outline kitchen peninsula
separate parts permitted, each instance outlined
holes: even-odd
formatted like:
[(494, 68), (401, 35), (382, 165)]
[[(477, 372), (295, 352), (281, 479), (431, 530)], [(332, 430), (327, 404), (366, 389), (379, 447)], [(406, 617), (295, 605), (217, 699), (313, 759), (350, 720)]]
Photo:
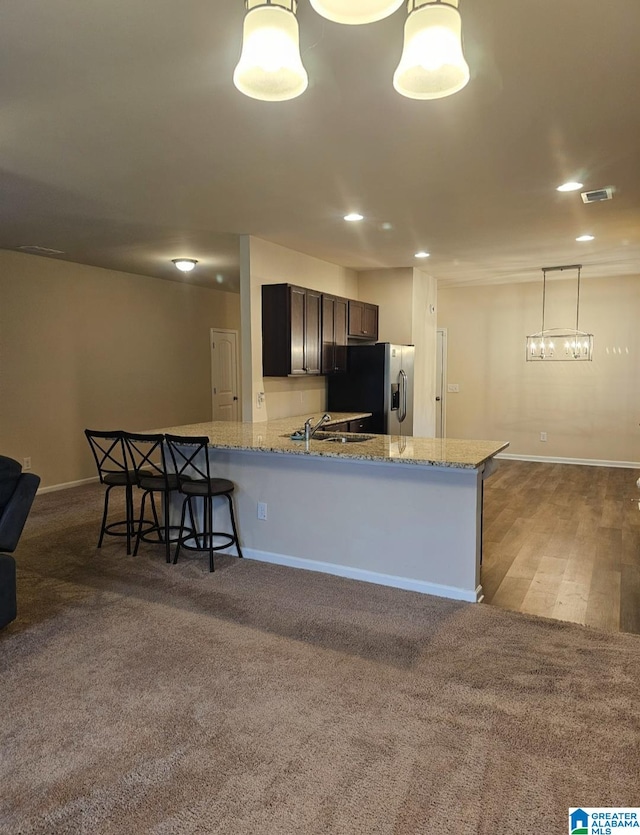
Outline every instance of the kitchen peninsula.
[[(480, 578), (482, 515), (482, 480), (491, 473), (494, 456), (509, 445), (500, 442), (371, 435), (358, 443), (336, 443), (312, 437), (307, 450), (304, 441), (291, 439), (291, 434), (302, 427), (310, 414), (263, 423), (212, 422), (162, 428), (155, 431), (181, 435), (208, 436), (216, 474), (236, 483), (235, 501), (243, 550), (245, 557), (474, 602), (483, 599)], [(332, 414), (333, 424), (365, 418), (365, 414)], [(267, 503), (267, 520), (257, 520), (257, 502)]]

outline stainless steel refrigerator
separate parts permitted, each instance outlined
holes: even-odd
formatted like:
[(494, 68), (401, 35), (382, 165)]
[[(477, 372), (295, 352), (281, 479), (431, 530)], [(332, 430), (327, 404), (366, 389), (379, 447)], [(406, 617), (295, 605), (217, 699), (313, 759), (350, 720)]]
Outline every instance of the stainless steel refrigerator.
[(378, 343), (373, 345), (349, 346), (347, 350), (347, 373), (328, 376), (328, 411), (347, 412), (370, 412), (373, 416), (371, 431), (382, 434), (411, 436), (413, 431), (414, 369), (414, 346)]

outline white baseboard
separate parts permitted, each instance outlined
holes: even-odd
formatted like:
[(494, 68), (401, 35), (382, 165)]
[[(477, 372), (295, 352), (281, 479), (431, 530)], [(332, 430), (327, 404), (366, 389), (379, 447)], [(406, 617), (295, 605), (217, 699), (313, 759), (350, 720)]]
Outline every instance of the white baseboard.
[[(309, 570), (381, 585), (468, 602), (480, 602), (484, 596), (481, 585), (474, 591), (444, 585), (384, 574), (362, 569), (257, 550), (243, 548), (244, 557), (255, 560), (305, 570)], [(228, 553), (234, 555), (236, 551), (229, 549)]]
[(599, 459), (586, 459), (525, 455), (506, 453), (498, 453), (495, 457), (499, 459), (517, 460), (544, 463), (551, 463), (620, 468), (631, 469), (640, 469), (640, 462), (618, 461), (611, 461)]
[(60, 484), (41, 487), (36, 491), (40, 494), (63, 490), (86, 484), (99, 481), (98, 475), (93, 477)]

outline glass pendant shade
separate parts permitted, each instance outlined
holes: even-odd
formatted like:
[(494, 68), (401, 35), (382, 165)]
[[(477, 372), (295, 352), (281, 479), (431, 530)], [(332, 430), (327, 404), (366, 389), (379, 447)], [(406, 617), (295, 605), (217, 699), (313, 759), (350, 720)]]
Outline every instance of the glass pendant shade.
[(311, 5), (317, 13), (329, 20), (337, 23), (358, 25), (382, 20), (396, 11), (402, 4), (404, 0), (310, 0)]
[(405, 24), (404, 47), (401, 59), (393, 78), (393, 85), (398, 92), (409, 98), (424, 100), (443, 98), (459, 91), (468, 83), (470, 75), (468, 65), (463, 55), (461, 37), (461, 18), (458, 9), (458, 0), (409, 0), (409, 14)]
[(265, 101), (282, 101), (292, 99), (302, 94), (308, 86), (308, 76), (301, 59), (299, 48), (299, 30), (296, 16), (297, 0), (246, 0), (247, 12), (244, 20), (242, 53), (233, 75), (234, 85), (244, 94), (252, 98)]

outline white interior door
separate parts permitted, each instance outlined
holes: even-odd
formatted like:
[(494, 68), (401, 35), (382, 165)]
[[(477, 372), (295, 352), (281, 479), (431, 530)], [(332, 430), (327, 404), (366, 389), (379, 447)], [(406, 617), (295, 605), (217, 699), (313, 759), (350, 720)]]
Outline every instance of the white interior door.
[(446, 437), (446, 414), (445, 403), (446, 381), (446, 365), (447, 333), (446, 329), (437, 329), (436, 360), (436, 437), (441, 438)]
[(212, 420), (217, 421), (236, 421), (240, 418), (238, 412), (239, 392), (237, 347), (238, 339), (237, 331), (211, 328), (211, 333), (212, 415)]

